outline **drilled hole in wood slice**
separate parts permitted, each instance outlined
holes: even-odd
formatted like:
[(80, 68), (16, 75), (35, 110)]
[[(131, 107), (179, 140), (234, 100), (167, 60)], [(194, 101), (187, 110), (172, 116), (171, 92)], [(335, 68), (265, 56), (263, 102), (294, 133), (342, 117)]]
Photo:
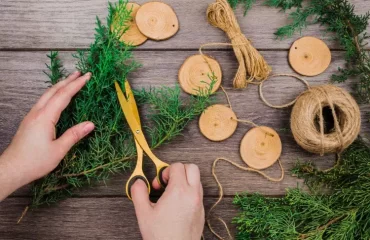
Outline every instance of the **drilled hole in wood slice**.
[[(120, 41), (136, 46), (143, 44), (148, 38), (140, 32), (136, 24), (135, 18), (138, 10), (139, 10), (140, 6), (139, 4), (135, 3), (127, 3), (126, 8), (130, 10), (132, 9), (131, 15), (132, 19), (128, 24), (128, 30), (121, 36)], [(114, 28), (116, 23), (113, 23), (111, 27), (111, 31), (114, 31)], [(115, 16), (114, 21), (117, 21), (117, 16)]]
[(216, 92), (219, 88), (221, 84), (222, 78), (222, 73), (221, 68), (218, 62), (214, 59), (210, 57), (203, 55), (194, 55), (187, 58), (181, 67), (178, 76), (180, 85), (185, 92), (193, 95), (197, 95), (203, 91), (209, 90), (209, 84), (211, 83), (212, 71), (213, 71), (217, 81), (212, 88), (212, 93)]
[(246, 164), (252, 168), (260, 170), (265, 169), (273, 165), (279, 158), (281, 154), (282, 150), (282, 144), (279, 136), (277, 132), (269, 127), (262, 126), (260, 127), (256, 127), (247, 132), (243, 139), (241, 143), (240, 149), (240, 153), (243, 160)]
[(294, 42), (290, 50), (289, 55), (289, 61), (292, 68), (298, 73), (302, 75), (309, 76), (314, 76), (318, 75), (322, 73), (327, 69), (330, 64), (331, 60), (331, 54), (330, 50), (326, 44), (321, 40), (317, 38), (311, 37), (303, 37)]
[(136, 15), (136, 22), (138, 27), (142, 34), (153, 40), (164, 40), (169, 38), (176, 34), (179, 29), (179, 23), (176, 14), (172, 8), (168, 5), (164, 3), (160, 2), (149, 2), (142, 5), (138, 11)]
[(237, 121), (235, 121), (236, 117), (235, 113), (228, 107), (221, 105), (212, 105), (205, 110), (201, 116), (199, 121), (199, 125), (201, 133), (207, 138), (212, 141), (222, 141), (232, 136), (235, 131), (237, 127)]

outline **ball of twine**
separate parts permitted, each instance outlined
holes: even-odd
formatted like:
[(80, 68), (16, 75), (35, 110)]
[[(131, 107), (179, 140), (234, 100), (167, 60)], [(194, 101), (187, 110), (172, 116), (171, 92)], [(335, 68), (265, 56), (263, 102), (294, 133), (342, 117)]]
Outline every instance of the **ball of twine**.
[[(267, 79), (271, 71), (271, 67), (267, 63), (261, 54), (253, 47), (251, 43), (243, 34), (231, 7), (227, 1), (228, 0), (216, 0), (216, 2), (209, 5), (207, 12), (207, 17), (210, 24), (226, 32), (232, 43), (226, 45), (232, 45), (234, 52), (239, 63), (239, 67), (233, 82), (235, 88), (246, 88), (248, 83), (254, 83), (254, 80), (263, 81)], [(211, 45), (223, 45), (215, 43)]]
[[(306, 150), (313, 153), (317, 153), (323, 155), (326, 153), (340, 153), (350, 145), (357, 137), (360, 131), (361, 125), (361, 116), (359, 106), (350, 94), (344, 89), (331, 85), (323, 85), (321, 86), (313, 87), (301, 94), (297, 99), (291, 114), (291, 128), (294, 138), (299, 145)], [(334, 127), (327, 134), (325, 131), (325, 125), (323, 111), (324, 107), (329, 107), (334, 121)]]

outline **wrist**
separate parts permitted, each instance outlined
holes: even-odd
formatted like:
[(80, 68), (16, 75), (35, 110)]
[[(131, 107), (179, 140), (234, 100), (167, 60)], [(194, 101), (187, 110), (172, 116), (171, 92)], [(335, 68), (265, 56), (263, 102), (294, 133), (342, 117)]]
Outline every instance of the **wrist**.
[(21, 170), (21, 166), (17, 163), (16, 159), (13, 159), (11, 155), (7, 153), (6, 149), (5, 152), (1, 155), (0, 156), (0, 201), (4, 199), (19, 188), (29, 183), (29, 182), (25, 173)]

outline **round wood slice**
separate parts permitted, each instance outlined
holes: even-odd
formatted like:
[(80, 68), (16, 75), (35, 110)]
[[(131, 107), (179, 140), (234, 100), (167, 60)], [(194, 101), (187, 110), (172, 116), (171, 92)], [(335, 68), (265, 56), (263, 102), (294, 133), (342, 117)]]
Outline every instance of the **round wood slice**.
[[(131, 15), (132, 19), (128, 26), (129, 28), (121, 37), (120, 39), (121, 41), (131, 45), (136, 46), (143, 44), (148, 38), (140, 32), (137, 26), (135, 18), (138, 10), (139, 10), (140, 6), (139, 4), (135, 3), (127, 3), (126, 8), (128, 9), (132, 9)], [(111, 31), (112, 30), (113, 31), (113, 23)]]
[(164, 40), (169, 38), (176, 34), (179, 29), (179, 23), (176, 14), (172, 8), (168, 5), (162, 2), (150, 2), (143, 4), (137, 12), (136, 17), (136, 23), (141, 33), (151, 39), (159, 41), (160, 40)]
[(300, 74), (306, 76), (314, 76), (318, 75), (322, 73), (327, 69), (330, 64), (331, 60), (331, 54), (330, 50), (326, 44), (321, 40), (317, 38), (313, 37), (302, 37), (293, 43), (290, 50), (289, 55), (289, 60), (290, 64), (295, 71)]
[(212, 141), (221, 141), (225, 140), (233, 135), (237, 127), (237, 121), (232, 119), (237, 119), (235, 113), (228, 107), (221, 105), (216, 104), (209, 107), (204, 111), (200, 118), (199, 123), (200, 130), (203, 135), (207, 138)]
[(267, 168), (273, 165), (279, 158), (281, 154), (282, 150), (282, 144), (279, 136), (277, 132), (269, 127), (262, 126), (260, 127), (256, 127), (247, 132), (242, 141), (240, 149), (241, 156), (245, 163), (252, 168), (260, 170)]
[(214, 85), (212, 89), (212, 93), (216, 92), (219, 88), (221, 84), (222, 77), (222, 73), (221, 68), (219, 64), (215, 59), (205, 56), (199, 55), (194, 55), (187, 58), (180, 69), (178, 76), (180, 85), (185, 92), (194, 95), (198, 95), (200, 92), (200, 90), (205, 90), (209, 89), (209, 85), (211, 82), (210, 75), (212, 78), (212, 70), (217, 78), (217, 81)]

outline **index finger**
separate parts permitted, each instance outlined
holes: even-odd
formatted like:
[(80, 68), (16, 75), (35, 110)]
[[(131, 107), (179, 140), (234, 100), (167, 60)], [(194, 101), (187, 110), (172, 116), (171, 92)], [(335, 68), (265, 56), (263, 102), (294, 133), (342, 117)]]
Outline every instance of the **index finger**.
[(57, 91), (54, 95), (49, 101), (45, 107), (45, 112), (47, 117), (53, 121), (55, 124), (59, 119), (62, 111), (67, 107), (74, 95), (76, 95), (82, 88), (91, 77), (91, 73), (88, 73), (74, 81), (71, 82), (67, 85)]
[[(169, 187), (179, 185), (187, 185), (187, 181), (186, 172), (184, 164), (180, 163), (175, 163), (170, 166), (163, 171), (162, 176), (163, 180), (168, 183), (167, 187)], [(154, 179), (152, 183), (153, 188), (157, 190), (161, 188), (160, 184), (158, 183), (157, 179)]]

